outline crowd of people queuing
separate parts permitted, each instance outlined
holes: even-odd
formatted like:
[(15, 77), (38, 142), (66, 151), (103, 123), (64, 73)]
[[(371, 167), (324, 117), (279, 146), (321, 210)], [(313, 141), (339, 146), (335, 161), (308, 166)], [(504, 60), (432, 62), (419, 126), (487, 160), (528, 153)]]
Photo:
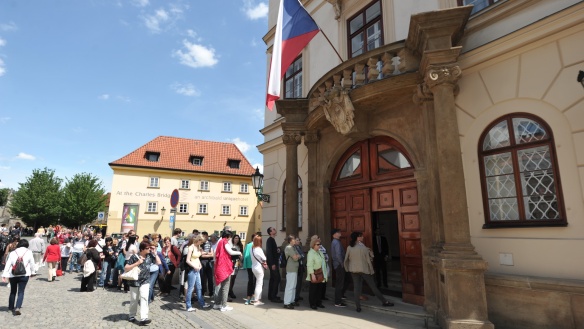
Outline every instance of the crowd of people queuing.
[[(150, 324), (148, 304), (155, 299), (155, 285), (158, 284), (160, 296), (168, 296), (173, 289), (173, 275), (177, 272), (180, 286), (178, 290), (179, 299), (184, 295), (185, 311), (192, 312), (198, 310), (193, 304), (194, 300), (199, 309), (214, 309), (224, 312), (234, 309), (226, 303), (237, 299), (232, 289), (239, 270), (246, 270), (248, 279), (244, 305), (263, 305), (262, 294), (265, 270), (270, 271), (267, 299), (273, 303), (282, 303), (284, 308), (291, 309), (298, 307), (303, 299), (300, 295), (304, 281), (309, 285), (309, 306), (313, 309), (325, 308), (323, 301), (327, 300), (326, 289), (332, 270), (336, 275), (334, 307), (346, 307), (344, 294), (350, 277), (354, 283), (356, 311), (361, 313), (361, 288), (364, 280), (384, 306), (393, 306), (379, 291), (373, 282), (372, 251), (363, 244), (363, 232), (352, 232), (349, 246), (345, 250), (340, 242), (341, 230), (332, 229), (331, 260), (318, 235), (311, 236), (308, 251), (303, 250), (300, 238), (293, 235), (286, 236), (284, 251), (276, 243), (277, 230), (271, 226), (267, 231), (266, 248), (264, 253), (261, 231), (253, 234), (250, 241), (244, 246), (239, 235), (233, 233), (228, 225), (218, 235), (194, 230), (184, 238), (182, 229), (175, 229), (172, 237), (163, 237), (159, 234), (144, 235), (141, 240), (133, 229), (122, 235), (120, 240), (89, 229), (73, 230), (58, 227), (39, 230), (30, 241), (21, 238), (22, 233), (19, 222), (12, 230), (0, 230), (0, 255), (2, 255), (3, 281), (9, 281), (10, 289), (9, 308), (16, 315), (20, 315), (28, 277), (37, 275), (40, 268), (47, 264), (47, 281), (52, 282), (59, 276), (68, 273), (83, 273), (80, 292), (92, 292), (98, 287), (109, 288), (130, 294), (129, 321), (144, 325)], [(286, 280), (283, 299), (279, 297), (281, 274), (281, 268), (285, 268)], [(18, 262), (23, 262), (26, 272), (16, 273), (14, 269)], [(45, 236), (50, 244), (45, 247)], [(140, 320), (136, 319), (139, 306)]]

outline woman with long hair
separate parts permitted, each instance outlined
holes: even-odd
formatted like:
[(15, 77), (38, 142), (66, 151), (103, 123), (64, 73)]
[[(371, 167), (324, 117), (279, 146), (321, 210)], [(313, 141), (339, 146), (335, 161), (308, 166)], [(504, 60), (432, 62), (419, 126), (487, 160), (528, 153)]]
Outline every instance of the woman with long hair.
[(65, 274), (69, 260), (71, 257), (71, 246), (70, 239), (68, 238), (64, 238), (63, 240), (63, 244), (60, 245), (60, 249), (61, 259), (60, 268), (64, 271), (62, 271), (64, 276)]
[(254, 296), (255, 296), (254, 300), (251, 304), (256, 306), (265, 304), (261, 302), (262, 286), (263, 286), (264, 270), (267, 269), (267, 259), (262, 249), (262, 239), (261, 235), (256, 235), (253, 241), (253, 244), (251, 252), (252, 256), (252, 271), (255, 277), (256, 281)]
[(116, 259), (114, 255), (115, 251), (114, 252), (113, 239), (110, 237), (105, 237), (105, 244), (102, 248), (102, 252), (104, 257), (102, 261), (102, 267), (98, 284), (98, 287), (108, 286), (109, 281), (111, 272)]
[(61, 253), (57, 238), (51, 238), (50, 241), (50, 245), (46, 248), (45, 253), (43, 258), (43, 262), (47, 261), (48, 271), (48, 282), (55, 281), (56, 277), (57, 264), (60, 260), (60, 253)]
[(206, 304), (202, 294), (202, 287), (200, 273), (202, 266), (200, 259), (202, 252), (201, 245), (205, 242), (205, 238), (200, 235), (191, 237), (188, 243), (188, 248), (186, 257), (186, 262), (187, 268), (186, 268), (188, 280), (188, 287), (185, 299), (187, 311), (188, 312), (196, 311), (191, 302), (193, 291), (196, 291), (198, 301), (201, 309), (212, 306), (210, 304)]
[(256, 235), (254, 232), (251, 237), (251, 241), (246, 244), (243, 255), (243, 264), (242, 268), (247, 270), (248, 279), (247, 288), (247, 295), (245, 301), (245, 305), (250, 305), (253, 296), (256, 283), (255, 276), (252, 270), (252, 261), (251, 252), (253, 245), (253, 241)]
[(163, 241), (164, 245), (162, 251), (163, 259), (160, 260), (167, 263), (170, 272), (164, 278), (163, 282), (159, 282), (160, 289), (161, 295), (168, 295), (172, 288), (172, 279), (175, 272), (176, 268), (178, 268), (181, 261), (182, 256), (178, 247), (172, 245), (171, 237), (165, 237)]
[[(233, 292), (233, 288), (236, 276), (237, 278), (238, 271), (241, 266), (241, 260), (242, 256), (232, 256), (232, 259), (234, 271), (231, 277), (229, 290), (228, 295), (230, 300), (228, 300), (230, 303), (233, 299), (237, 298)], [(241, 252), (243, 255), (243, 245), (239, 235), (234, 235), (232, 239), (232, 249)]]
[[(21, 315), (20, 309), (23, 303), (25, 289), (34, 266), (34, 259), (32, 253), (28, 249), (29, 245), (27, 239), (22, 239), (18, 241), (15, 249), (9, 254), (2, 276), (3, 283), (4, 282), (10, 281), (10, 287), (9, 304), (8, 309), (13, 312), (14, 315)], [(16, 263), (18, 258), (22, 258), (22, 262), (25, 267), (25, 274), (16, 275), (12, 273), (12, 268)]]
[(87, 261), (92, 261), (95, 269), (94, 272), (87, 276), (84, 275), (81, 281), (81, 285), (80, 292), (90, 292), (94, 291), (94, 287), (96, 280), (97, 271), (98, 265), (101, 259), (100, 254), (96, 249), (97, 244), (97, 240), (90, 240), (87, 245), (87, 248), (85, 252), (87, 256)]
[(360, 298), (362, 289), (362, 282), (365, 281), (378, 299), (382, 302), (382, 306), (388, 307), (395, 305), (386, 299), (377, 288), (373, 278), (374, 270), (371, 259), (373, 258), (373, 252), (363, 244), (363, 232), (354, 232), (350, 234), (351, 240), (345, 256), (344, 263), (345, 270), (351, 273), (354, 285), (354, 292), (356, 308), (356, 312), (361, 312)]
[[(307, 255), (307, 274), (306, 281), (310, 281), (309, 292), (309, 303), (311, 308), (315, 310), (318, 308), (324, 308), (322, 301), (322, 286), (327, 280), (328, 270), (324, 254), (320, 250), (321, 240), (315, 237), (313, 237), (310, 242), (310, 249)], [(324, 277), (323, 281), (319, 282), (316, 279), (315, 271), (321, 269)]]

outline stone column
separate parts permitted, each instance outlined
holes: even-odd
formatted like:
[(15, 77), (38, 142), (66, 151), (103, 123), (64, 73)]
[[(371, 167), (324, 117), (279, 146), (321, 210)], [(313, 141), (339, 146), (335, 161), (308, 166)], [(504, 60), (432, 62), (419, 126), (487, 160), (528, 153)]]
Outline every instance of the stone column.
[(318, 193), (317, 185), (318, 169), (318, 146), (319, 136), (317, 132), (309, 131), (304, 137), (304, 143), (308, 149), (308, 175), (306, 184), (307, 188), (308, 218), (308, 239), (315, 234), (320, 234), (317, 225), (318, 211), (317, 207)]
[(303, 138), (300, 133), (295, 131), (289, 132), (284, 129), (284, 133), (282, 137), (283, 142), (286, 146), (286, 235), (292, 234), (296, 236), (298, 235), (298, 163), (297, 148)]
[(424, 79), (426, 85), (432, 92), (434, 99), (435, 138), (436, 142), (437, 166), (438, 181), (440, 193), (440, 203), (444, 241), (441, 252), (434, 258), (439, 272), (440, 301), (439, 320), (443, 328), (495, 328), (488, 320), (488, 315), (484, 277), (487, 266), (486, 262), (475, 252), (470, 240), (469, 222), (464, 178), (457, 117), (454, 99), (461, 70), (455, 62), (447, 64), (431, 64), (426, 67)]

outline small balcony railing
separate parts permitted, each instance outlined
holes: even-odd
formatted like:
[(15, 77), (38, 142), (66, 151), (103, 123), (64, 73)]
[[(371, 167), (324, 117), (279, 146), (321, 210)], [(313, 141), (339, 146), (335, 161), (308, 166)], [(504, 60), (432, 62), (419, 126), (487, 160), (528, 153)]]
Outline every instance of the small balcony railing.
[(308, 95), (309, 103), (309, 112), (320, 106), (329, 92), (333, 90), (349, 90), (361, 87), (373, 82), (406, 73), (418, 71), (419, 62), (415, 56), (413, 56), (402, 41), (380, 47), (350, 59), (344, 62), (332, 69), (318, 80), (311, 89)]

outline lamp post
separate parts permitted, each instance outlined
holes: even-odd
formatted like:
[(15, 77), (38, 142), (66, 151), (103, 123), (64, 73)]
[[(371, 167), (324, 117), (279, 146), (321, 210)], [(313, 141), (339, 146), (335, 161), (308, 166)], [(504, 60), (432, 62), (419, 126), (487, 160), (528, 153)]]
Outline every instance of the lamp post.
[(161, 219), (162, 221), (166, 210), (164, 206), (163, 206), (161, 210), (161, 213), (162, 215)]
[(259, 172), (259, 167), (256, 167), (256, 169), (255, 173), (251, 175), (253, 187), (255, 191), (255, 193), (258, 199), (258, 201), (260, 200), (264, 202), (269, 203), (270, 201), (270, 196), (262, 193), (263, 187), (263, 181), (264, 175)]

